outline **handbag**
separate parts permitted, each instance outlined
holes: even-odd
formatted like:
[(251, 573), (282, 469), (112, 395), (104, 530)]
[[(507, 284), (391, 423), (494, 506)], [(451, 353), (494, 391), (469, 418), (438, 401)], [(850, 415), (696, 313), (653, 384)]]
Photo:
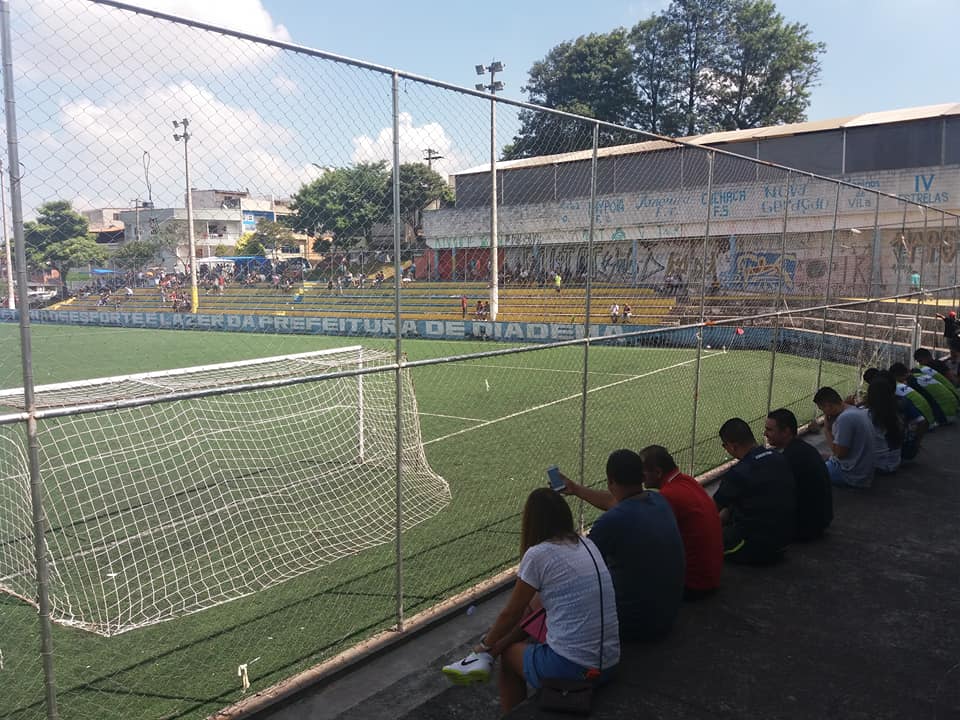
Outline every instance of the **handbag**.
[(580, 715), (591, 715), (593, 695), (595, 687), (594, 679), (601, 676), (603, 665), (604, 623), (602, 580), (597, 562), (589, 547), (578, 537), (579, 541), (590, 556), (596, 570), (599, 588), (601, 630), (598, 669), (589, 669), (584, 679), (557, 678), (542, 678), (539, 700), (539, 708), (544, 711)]

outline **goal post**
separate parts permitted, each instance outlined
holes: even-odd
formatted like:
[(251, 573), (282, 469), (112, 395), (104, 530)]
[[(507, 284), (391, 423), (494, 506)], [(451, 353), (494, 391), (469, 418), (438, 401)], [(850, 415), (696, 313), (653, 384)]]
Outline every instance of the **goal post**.
[[(212, 607), (273, 586), (359, 552), (394, 540), (396, 518), (395, 413), (396, 376), (392, 354), (358, 346), (347, 348), (36, 387), (36, 407), (58, 409), (38, 423), (50, 569), (50, 592), (54, 621), (110, 636)], [(35, 593), (26, 458), (21, 422), (0, 425), (0, 590), (33, 603)], [(400, 377), (404, 419), (401, 529), (406, 530), (438, 514), (450, 502), (450, 487), (428, 466), (421, 439), (412, 380), (405, 369)], [(0, 391), (0, 408), (22, 410), (22, 391)]]

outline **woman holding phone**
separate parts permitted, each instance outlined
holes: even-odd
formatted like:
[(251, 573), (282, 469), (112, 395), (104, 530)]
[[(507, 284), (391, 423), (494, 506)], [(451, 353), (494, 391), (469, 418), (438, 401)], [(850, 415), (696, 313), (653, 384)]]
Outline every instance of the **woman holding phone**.
[[(502, 658), (499, 682), (501, 708), (505, 713), (527, 697), (527, 684), (540, 689), (543, 678), (594, 679), (599, 684), (606, 681), (620, 659), (619, 632), (613, 583), (598, 549), (590, 540), (579, 536), (574, 530), (572, 514), (564, 498), (551, 488), (539, 488), (530, 493), (524, 507), (521, 531), (521, 560), (517, 580), (509, 600), (493, 625), (470, 655), (443, 668), (444, 674), (457, 685), (488, 680), (496, 658)], [(519, 624), (537, 595), (547, 615), (546, 643), (527, 642)]]

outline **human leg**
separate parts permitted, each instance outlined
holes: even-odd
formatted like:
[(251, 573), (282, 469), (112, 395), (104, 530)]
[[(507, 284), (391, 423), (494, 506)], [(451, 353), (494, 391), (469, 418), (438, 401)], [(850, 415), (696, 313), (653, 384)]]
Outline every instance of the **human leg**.
[(506, 648), (501, 655), (501, 663), (498, 680), (501, 709), (505, 713), (526, 699), (527, 685), (524, 673), (524, 660), (527, 643), (514, 643)]

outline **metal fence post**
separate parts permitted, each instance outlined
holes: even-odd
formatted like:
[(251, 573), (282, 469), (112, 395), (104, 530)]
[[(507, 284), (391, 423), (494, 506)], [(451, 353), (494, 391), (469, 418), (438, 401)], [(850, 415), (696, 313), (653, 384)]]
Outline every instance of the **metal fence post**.
[(821, 387), (823, 363), (823, 355), (825, 340), (827, 316), (827, 306), (830, 301), (830, 294), (837, 230), (841, 186), (838, 182), (836, 186), (835, 206), (828, 261), (828, 269), (824, 297), (820, 339), (819, 340), (817, 374), (814, 391)]
[(10, 178), (10, 196), (15, 247), (23, 387), (24, 405), (29, 415), (26, 426), (34, 552), (37, 577), (37, 592), (41, 640), (41, 657), (43, 669), (47, 720), (56, 720), (58, 713), (54, 669), (49, 582), (48, 552), (45, 538), (46, 520), (43, 505), (42, 483), (40, 473), (38, 426), (36, 416), (28, 294), (29, 275), (27, 268), (24, 235), (18, 137), (13, 76), (13, 59), (11, 39), (10, 6), (8, 0), (1, 0), (0, 5), (0, 41), (2, 45), (2, 61), (4, 105)]
[[(938, 241), (936, 245), (937, 251), (937, 275), (936, 286), (937, 288), (935, 301), (937, 314), (943, 314), (940, 307), (941, 303), (942, 272), (943, 256), (944, 249), (946, 245), (945, 238), (945, 214), (941, 210), (940, 214), (941, 220)], [(938, 350), (939, 346), (940, 333), (935, 331), (933, 344), (934, 354)]]
[(918, 293), (916, 299), (915, 322), (915, 331), (917, 335), (919, 346), (923, 347), (923, 332), (921, 322), (921, 314), (924, 295), (923, 288), (923, 280), (926, 261), (926, 244), (928, 225), (928, 215), (926, 207), (923, 208), (924, 219), (922, 240), (920, 244), (920, 275), (921, 281)]
[(402, 550), (402, 504), (403, 500), (402, 477), (402, 451), (403, 447), (402, 434), (403, 425), (402, 412), (402, 371), (403, 356), (402, 351), (401, 288), (401, 262), (400, 258), (402, 229), (401, 224), (400, 199), (400, 141), (399, 118), (399, 74), (395, 70), (392, 76), (393, 170), (392, 182), (394, 226), (394, 267), (395, 361), (397, 366), (395, 370), (395, 439), (396, 511), (395, 541), (396, 551), (395, 563), (396, 605), (397, 630), (402, 632), (404, 624), (403, 565)]
[[(705, 283), (701, 283), (701, 289), (699, 326), (696, 334), (697, 346), (697, 352), (695, 362), (695, 376), (691, 425), (691, 435), (689, 471), (692, 476), (696, 471), (695, 465), (697, 437), (697, 422), (701, 376), (705, 306)], [(710, 223), (713, 210), (712, 191), (714, 179), (715, 153), (711, 150), (707, 156), (708, 164), (708, 178), (706, 196), (706, 216), (703, 243), (703, 257), (706, 258), (707, 252), (707, 245), (710, 234)]]
[[(586, 429), (589, 374), (589, 358), (591, 323), (591, 310), (592, 278), (594, 271), (594, 240), (596, 216), (596, 198), (599, 136), (599, 123), (594, 123), (593, 128), (591, 172), (590, 183), (590, 212), (587, 257), (587, 273), (585, 291), (585, 314), (584, 327), (585, 333), (582, 386), (580, 434), (579, 473), (578, 481), (583, 485), (585, 481)], [(583, 528), (583, 502), (579, 506), (579, 526)]]
[(780, 317), (780, 308), (783, 298), (783, 284), (785, 251), (786, 247), (786, 236), (788, 224), (790, 188), (792, 173), (788, 171), (785, 186), (785, 204), (781, 236), (779, 260), (779, 268), (776, 299), (774, 309), (774, 326), (771, 339), (771, 356), (768, 383), (767, 404), (766, 402), (767, 414), (772, 408), (772, 398), (777, 350), (777, 344), (779, 339)]

